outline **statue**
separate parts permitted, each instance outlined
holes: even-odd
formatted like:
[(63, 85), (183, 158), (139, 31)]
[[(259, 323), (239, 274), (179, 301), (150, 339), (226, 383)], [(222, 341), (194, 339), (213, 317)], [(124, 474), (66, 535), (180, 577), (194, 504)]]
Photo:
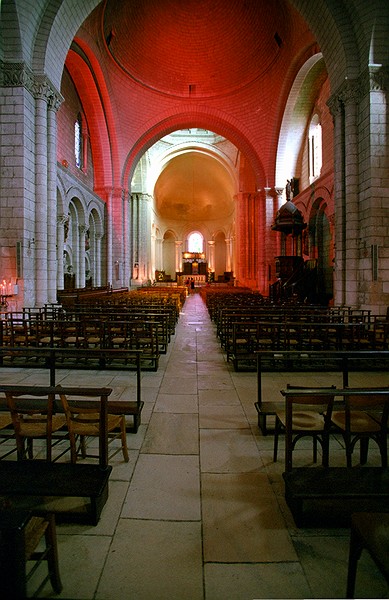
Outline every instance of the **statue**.
[(286, 189), (286, 200), (289, 201), (291, 200), (291, 195), (293, 190), (292, 189), (292, 184), (291, 180), (287, 180), (286, 186), (285, 191)]

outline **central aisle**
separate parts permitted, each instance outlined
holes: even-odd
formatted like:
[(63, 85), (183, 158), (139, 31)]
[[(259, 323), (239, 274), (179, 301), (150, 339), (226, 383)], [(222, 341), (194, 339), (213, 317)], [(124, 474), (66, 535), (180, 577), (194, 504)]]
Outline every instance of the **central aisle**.
[[(148, 394), (149, 388), (157, 392), (152, 412), (121, 513), (111, 549), (98, 590), (97, 599), (132, 598), (137, 600), (172, 599), (210, 600), (226, 598), (283, 597), (286, 584), (293, 597), (311, 596), (271, 485), (262, 464), (257, 444), (243, 407), (230, 368), (226, 363), (206, 308), (199, 294), (195, 293), (187, 298), (168, 355), (162, 358), (158, 373), (143, 376), (142, 395), (149, 410)], [(255, 374), (245, 374), (241, 378), (249, 388), (243, 386), (240, 391), (252, 408), (255, 394)], [(147, 387), (153, 384), (159, 385), (157, 389)]]

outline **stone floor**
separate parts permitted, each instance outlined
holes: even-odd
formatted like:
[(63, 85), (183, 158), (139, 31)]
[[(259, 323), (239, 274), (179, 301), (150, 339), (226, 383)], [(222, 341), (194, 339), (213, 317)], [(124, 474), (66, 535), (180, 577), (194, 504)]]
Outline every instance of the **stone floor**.
[[(273, 437), (260, 435), (254, 403), (257, 394), (255, 373), (236, 373), (226, 361), (215, 334), (215, 330), (199, 294), (188, 297), (167, 354), (162, 356), (158, 371), (142, 373), (142, 395), (145, 405), (138, 434), (127, 434), (131, 460), (126, 464), (119, 453), (113, 460), (109, 497), (97, 526), (62, 524), (57, 525), (61, 576), (65, 588), (59, 598), (71, 600), (250, 600), (262, 598), (345, 598), (349, 529), (297, 529), (285, 502), (283, 488), (283, 438), (280, 442), (278, 463), (272, 461)], [(57, 369), (57, 382), (66, 385), (112, 386), (115, 397), (134, 398), (135, 376), (125, 371), (90, 371)], [(279, 392), (288, 383), (306, 385), (342, 385), (340, 373), (264, 373), (263, 399), (282, 399)], [(359, 563), (356, 598), (388, 598), (388, 587), (369, 556), (364, 553)], [(21, 368), (0, 370), (0, 383), (48, 384), (48, 371)], [(358, 372), (350, 374), (350, 385), (389, 385), (389, 373)], [(294, 465), (312, 464), (312, 443), (303, 439), (294, 453)], [(331, 465), (345, 465), (345, 455), (340, 441), (334, 438), (331, 442)], [(371, 444), (368, 464), (379, 465), (379, 456)], [(55, 598), (48, 584), (40, 598)]]

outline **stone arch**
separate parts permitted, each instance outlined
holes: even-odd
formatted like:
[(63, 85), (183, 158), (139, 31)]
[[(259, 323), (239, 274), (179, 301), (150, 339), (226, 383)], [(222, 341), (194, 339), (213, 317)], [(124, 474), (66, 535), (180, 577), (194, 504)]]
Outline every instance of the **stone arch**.
[(174, 279), (176, 271), (176, 244), (177, 238), (176, 233), (169, 229), (165, 231), (163, 236), (162, 255), (163, 270)]
[(116, 135), (110, 135), (106, 115), (110, 103), (106, 94), (102, 96), (101, 87), (97, 85), (94, 73), (82, 57), (78, 53), (71, 49), (67, 55), (66, 66), (80, 98), (88, 125), (89, 136), (93, 158), (94, 185), (97, 190), (102, 189), (113, 185), (113, 164), (112, 149), (114, 150), (116, 146), (116, 142), (112, 142), (112, 139), (116, 139)]
[(131, 180), (137, 164), (144, 153), (161, 138), (175, 130), (196, 127), (206, 129), (224, 137), (234, 144), (245, 157), (244, 163), (246, 172), (243, 176), (254, 191), (256, 185), (265, 185), (265, 175), (263, 166), (257, 152), (249, 141), (249, 131), (245, 132), (245, 128), (243, 124), (235, 121), (232, 117), (225, 115), (220, 111), (193, 105), (186, 113), (179, 113), (172, 111), (153, 125), (145, 132), (139, 132), (134, 138), (138, 140), (128, 154), (124, 166), (122, 178), (122, 184), (125, 188)]
[(236, 194), (239, 184), (236, 167), (230, 158), (213, 145), (195, 141), (197, 142), (187, 142), (175, 144), (154, 157), (151, 173), (149, 180), (149, 185), (147, 192), (152, 196), (156, 182), (162, 171), (168, 163), (176, 157), (182, 154), (192, 152), (198, 152), (212, 158), (220, 163), (228, 173), (235, 186)]
[(75, 287), (84, 287), (85, 281), (85, 236), (87, 228), (87, 213), (85, 199), (76, 195), (74, 189), (69, 191), (67, 198), (67, 213), (69, 217), (68, 232), (68, 236), (64, 245), (64, 249), (72, 259), (71, 269), (71, 274), (74, 275), (74, 283)]
[(309, 214), (307, 231), (306, 246), (303, 250), (304, 254), (309, 254), (310, 260), (315, 260), (317, 268), (317, 293), (319, 298), (325, 305), (333, 296), (333, 266), (334, 256), (333, 229), (327, 201), (322, 195), (316, 194)]
[(101, 267), (102, 269), (101, 260), (102, 256), (101, 247), (104, 228), (104, 224), (99, 211), (95, 206), (89, 206), (88, 225), (85, 241), (85, 279), (86, 285), (101, 285)]
[(65, 60), (73, 39), (82, 24), (99, 3), (99, 0), (85, 0), (77, 6), (76, 12), (72, 0), (51, 0), (45, 8), (36, 37), (33, 55), (33, 67), (38, 72), (45, 72), (55, 86), (59, 89)]
[(214, 233), (213, 237), (214, 245), (214, 270), (216, 281), (218, 277), (224, 276), (224, 273), (228, 271), (227, 266), (227, 255), (226, 240), (226, 236), (224, 231), (220, 229)]
[(286, 181), (296, 175), (298, 162), (304, 137), (317, 90), (326, 75), (326, 67), (321, 53), (316, 53), (307, 60), (297, 74), (290, 90), (284, 111), (278, 141), (276, 160), (276, 187), (284, 187)]
[(20, 24), (20, 19), (18, 10), (16, 6), (17, 2), (14, 0), (3, 0), (0, 4), (0, 21), (6, 22), (8, 26), (0, 28), (0, 59), (7, 60), (9, 55), (13, 60), (17, 59), (22, 60), (25, 58), (24, 51), (24, 45), (27, 40), (22, 41), (20, 33), (21, 29)]

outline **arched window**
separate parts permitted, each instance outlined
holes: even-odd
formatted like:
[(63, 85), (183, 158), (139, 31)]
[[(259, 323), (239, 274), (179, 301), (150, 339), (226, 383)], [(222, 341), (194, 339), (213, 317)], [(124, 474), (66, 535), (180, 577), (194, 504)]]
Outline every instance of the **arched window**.
[(316, 113), (311, 120), (309, 131), (308, 147), (309, 163), (309, 180), (311, 182), (319, 177), (321, 173), (322, 163), (322, 129), (319, 121), (319, 117)]
[(82, 118), (80, 113), (75, 121), (74, 128), (74, 143), (75, 163), (77, 168), (82, 169), (83, 163), (83, 145)]
[(200, 233), (196, 232), (193, 232), (188, 238), (188, 251), (194, 253), (202, 253), (203, 251), (203, 237)]

